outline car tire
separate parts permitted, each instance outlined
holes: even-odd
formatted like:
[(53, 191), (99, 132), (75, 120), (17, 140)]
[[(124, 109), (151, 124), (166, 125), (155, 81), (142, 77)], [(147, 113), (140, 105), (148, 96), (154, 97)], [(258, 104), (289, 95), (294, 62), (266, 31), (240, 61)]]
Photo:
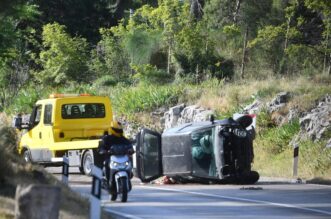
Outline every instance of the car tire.
[(29, 150), (27, 149), (25, 149), (23, 153), (23, 158), (26, 163), (31, 163), (31, 155)]
[(93, 159), (93, 153), (89, 150), (85, 152), (83, 156), (82, 165), (81, 167), (85, 175), (91, 176), (92, 172), (92, 167), (94, 162)]

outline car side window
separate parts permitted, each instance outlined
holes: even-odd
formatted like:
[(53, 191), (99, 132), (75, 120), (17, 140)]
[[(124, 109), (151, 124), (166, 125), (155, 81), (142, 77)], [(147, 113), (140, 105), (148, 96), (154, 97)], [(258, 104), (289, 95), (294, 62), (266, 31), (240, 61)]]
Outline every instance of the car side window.
[(214, 152), (215, 152), (214, 132), (215, 132), (214, 128), (209, 128), (211, 129), (205, 129), (194, 132), (191, 134), (192, 144), (192, 151), (191, 149), (192, 157), (192, 168), (194, 175), (202, 177), (216, 177), (217, 175), (215, 161), (215, 156)]
[(42, 109), (41, 105), (37, 107), (36, 114), (34, 122), (35, 125), (39, 124), (39, 123), (41, 119), (41, 115)]
[(44, 113), (44, 124), (49, 125), (53, 124), (52, 123), (52, 104), (47, 104), (46, 106), (45, 104)]
[(36, 106), (35, 106), (31, 114), (29, 125), (29, 129), (31, 129), (37, 125), (39, 124), (41, 118), (42, 106), (43, 105), (38, 105)]

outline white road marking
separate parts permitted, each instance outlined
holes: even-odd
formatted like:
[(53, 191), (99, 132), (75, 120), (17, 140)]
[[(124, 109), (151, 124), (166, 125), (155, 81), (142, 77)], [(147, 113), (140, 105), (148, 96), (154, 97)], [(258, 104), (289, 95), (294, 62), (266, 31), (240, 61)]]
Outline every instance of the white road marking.
[(305, 185), (310, 185), (318, 187), (322, 187), (331, 188), (331, 185), (318, 184), (308, 183)]
[(125, 218), (134, 219), (144, 219), (140, 217), (139, 217), (129, 214), (123, 213), (118, 211), (112, 210), (108, 208), (104, 208), (104, 211), (117, 215), (118, 215)]
[(196, 192), (181, 190), (165, 188), (152, 187), (148, 186), (141, 186), (145, 188), (159, 190), (176, 192), (189, 194), (194, 195), (204, 196), (207, 197), (220, 198), (237, 201), (251, 202), (256, 203), (263, 204), (280, 207), (290, 208), (302, 210), (309, 211), (326, 215), (330, 215), (331, 217), (331, 212), (315, 209), (297, 206), (298, 205), (289, 204), (285, 204), (273, 202), (264, 201), (252, 199), (242, 198), (237, 197), (233, 197), (218, 195), (210, 194), (206, 193)]

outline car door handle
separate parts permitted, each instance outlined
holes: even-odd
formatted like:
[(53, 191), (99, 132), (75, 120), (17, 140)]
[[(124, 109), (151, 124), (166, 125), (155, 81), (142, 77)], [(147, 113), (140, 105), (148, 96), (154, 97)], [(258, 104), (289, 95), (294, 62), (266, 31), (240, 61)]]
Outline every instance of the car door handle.
[(39, 137), (41, 140), (42, 136), (42, 133), (40, 131), (39, 133)]

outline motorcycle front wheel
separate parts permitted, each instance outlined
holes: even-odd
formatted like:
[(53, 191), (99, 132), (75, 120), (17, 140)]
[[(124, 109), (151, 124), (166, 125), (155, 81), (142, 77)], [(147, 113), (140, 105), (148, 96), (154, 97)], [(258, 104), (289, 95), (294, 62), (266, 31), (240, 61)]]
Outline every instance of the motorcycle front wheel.
[[(117, 183), (113, 182), (111, 187), (107, 189), (109, 190), (107, 191), (109, 192), (111, 201), (116, 201), (118, 195), (117, 194), (117, 189), (116, 184)], [(111, 182), (109, 182), (109, 185), (111, 185)]]
[(109, 195), (111, 195), (111, 201), (115, 201), (117, 198), (117, 193), (115, 191), (114, 193)]
[(127, 180), (129, 180), (125, 177), (119, 179), (119, 184), (120, 198), (121, 202), (127, 202), (128, 195), (128, 191), (127, 184), (128, 186)]

